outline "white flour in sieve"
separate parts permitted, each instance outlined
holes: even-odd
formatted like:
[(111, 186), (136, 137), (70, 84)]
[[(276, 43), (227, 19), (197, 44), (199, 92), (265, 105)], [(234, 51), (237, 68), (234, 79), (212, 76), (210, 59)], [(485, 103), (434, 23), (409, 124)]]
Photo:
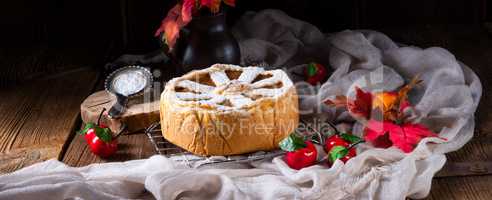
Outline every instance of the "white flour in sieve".
[(113, 82), (113, 89), (118, 93), (127, 96), (132, 95), (141, 91), (147, 84), (147, 80), (145, 76), (138, 72), (132, 71), (134, 72), (130, 72), (122, 74), (116, 77), (115, 78)]

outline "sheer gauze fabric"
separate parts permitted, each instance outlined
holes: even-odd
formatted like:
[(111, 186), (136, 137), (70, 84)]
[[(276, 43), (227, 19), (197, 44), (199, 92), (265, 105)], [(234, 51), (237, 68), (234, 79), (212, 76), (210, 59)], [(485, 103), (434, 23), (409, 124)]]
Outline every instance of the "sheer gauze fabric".
[[(319, 90), (309, 90), (299, 87), (301, 111), (307, 115), (313, 114), (324, 119), (350, 121), (350, 117), (345, 110), (324, 106), (322, 100), (340, 95), (353, 96), (355, 85), (369, 91), (395, 90), (417, 74), (424, 82), (412, 92), (410, 100), (415, 106), (413, 121), (423, 123), (448, 141), (432, 138), (424, 138), (412, 153), (406, 154), (396, 148), (376, 149), (367, 144), (359, 147), (359, 155), (345, 164), (338, 161), (330, 168), (323, 166), (314, 166), (297, 171), (289, 168), (280, 157), (271, 160), (227, 167), (193, 170), (177, 164), (170, 159), (160, 156), (154, 156), (148, 159), (116, 163), (96, 164), (80, 168), (71, 168), (55, 160), (50, 160), (0, 177), (0, 199), (60, 199), (78, 197), (85, 199), (129, 199), (136, 198), (179, 199), (387, 199), (424, 198), (429, 192), (433, 176), (446, 162), (445, 153), (460, 149), (473, 135), (474, 125), (474, 113), (480, 100), (482, 89), (479, 79), (467, 66), (460, 62), (449, 52), (441, 48), (401, 47), (383, 34), (373, 31), (345, 31), (331, 35), (324, 35), (312, 25), (289, 17), (280, 11), (268, 10), (257, 13), (247, 13), (233, 29), (241, 45), (243, 63), (264, 62), (277, 67), (284, 67), (289, 71), (301, 70), (302, 66), (308, 59), (330, 64), (333, 73)], [(353, 134), (362, 134), (361, 124), (353, 120)], [(301, 78), (293, 76), (294, 80)]]

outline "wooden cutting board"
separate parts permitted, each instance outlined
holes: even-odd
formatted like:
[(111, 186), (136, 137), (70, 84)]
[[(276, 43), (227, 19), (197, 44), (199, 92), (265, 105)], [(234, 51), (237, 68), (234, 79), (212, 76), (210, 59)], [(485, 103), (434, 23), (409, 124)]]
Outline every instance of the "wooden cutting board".
[(125, 113), (118, 119), (110, 119), (107, 115), (107, 113), (111, 107), (115, 104), (116, 100), (115, 96), (105, 91), (99, 91), (87, 97), (81, 105), (81, 117), (84, 123), (92, 122), (97, 123), (101, 111), (105, 108), (106, 110), (103, 115), (101, 122), (109, 127), (115, 133), (119, 131), (123, 123), (126, 124), (129, 132), (133, 132), (143, 130), (151, 124), (159, 121), (160, 116), (159, 111), (159, 99), (144, 101), (144, 96), (133, 98), (129, 100)]

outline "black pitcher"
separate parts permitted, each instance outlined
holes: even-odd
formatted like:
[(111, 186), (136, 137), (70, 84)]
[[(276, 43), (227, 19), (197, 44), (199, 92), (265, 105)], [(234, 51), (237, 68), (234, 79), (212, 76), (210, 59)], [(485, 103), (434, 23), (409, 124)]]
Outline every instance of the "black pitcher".
[(220, 13), (218, 14), (211, 14), (194, 17), (190, 23), (186, 27), (181, 30), (180, 35), (172, 54), (176, 63), (182, 67), (182, 72), (187, 72), (196, 69), (202, 69), (210, 66), (216, 63), (233, 64), (240, 64), (240, 49), (238, 43), (230, 31), (227, 27), (224, 13)]

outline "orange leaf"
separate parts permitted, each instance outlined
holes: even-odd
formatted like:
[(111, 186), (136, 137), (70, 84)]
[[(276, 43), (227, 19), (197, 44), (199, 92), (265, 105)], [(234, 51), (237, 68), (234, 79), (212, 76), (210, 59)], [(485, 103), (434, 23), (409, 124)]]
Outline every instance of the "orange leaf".
[(172, 50), (179, 36), (180, 29), (184, 27), (189, 22), (185, 22), (182, 17), (181, 12), (182, 14), (182, 6), (181, 4), (177, 4), (176, 6), (171, 9), (166, 17), (162, 22), (161, 25), (157, 31), (156, 30), (155, 36), (157, 37), (164, 33), (164, 36), (163, 40), (165, 41), (168, 46), (170, 51)]
[(373, 95), (373, 97), (372, 108), (375, 109), (379, 110), (383, 113), (384, 117), (384, 120), (389, 120), (394, 121), (400, 119), (401, 115), (403, 114), (402, 112), (407, 108), (411, 106), (407, 99), (405, 98), (399, 99), (400, 97), (397, 92), (380, 92)]
[(179, 32), (180, 30), (177, 23), (174, 21), (168, 21), (164, 24), (165, 32), (165, 41), (168, 46), (170, 51), (172, 50), (179, 36)]
[(393, 92), (378, 92), (380, 93), (376, 93), (373, 95), (372, 108), (375, 109), (377, 108), (382, 110), (383, 112), (387, 112), (394, 104), (397, 99), (398, 95), (397, 93)]
[[(423, 81), (418, 79), (418, 76), (415, 76), (408, 84), (404, 86), (397, 92), (387, 92), (379, 93), (375, 95), (376, 101), (373, 102), (373, 107), (378, 107), (383, 110), (385, 120), (389, 120), (393, 121), (400, 120), (404, 120), (404, 115), (403, 111), (407, 108), (411, 106), (408, 100), (408, 93), (417, 85)], [(377, 99), (380, 99), (378, 103)]]
[(401, 104), (408, 100), (408, 94), (410, 91), (412, 89), (422, 82), (422, 80), (419, 80), (418, 75), (417, 75), (406, 85), (400, 89), (398, 93), (398, 97), (394, 104), (392, 109), (397, 110), (397, 111), (401, 109), (399, 108), (401, 105)]
[(210, 8), (213, 13), (217, 13), (218, 12), (220, 8), (221, 0), (211, 0), (210, 7)]

